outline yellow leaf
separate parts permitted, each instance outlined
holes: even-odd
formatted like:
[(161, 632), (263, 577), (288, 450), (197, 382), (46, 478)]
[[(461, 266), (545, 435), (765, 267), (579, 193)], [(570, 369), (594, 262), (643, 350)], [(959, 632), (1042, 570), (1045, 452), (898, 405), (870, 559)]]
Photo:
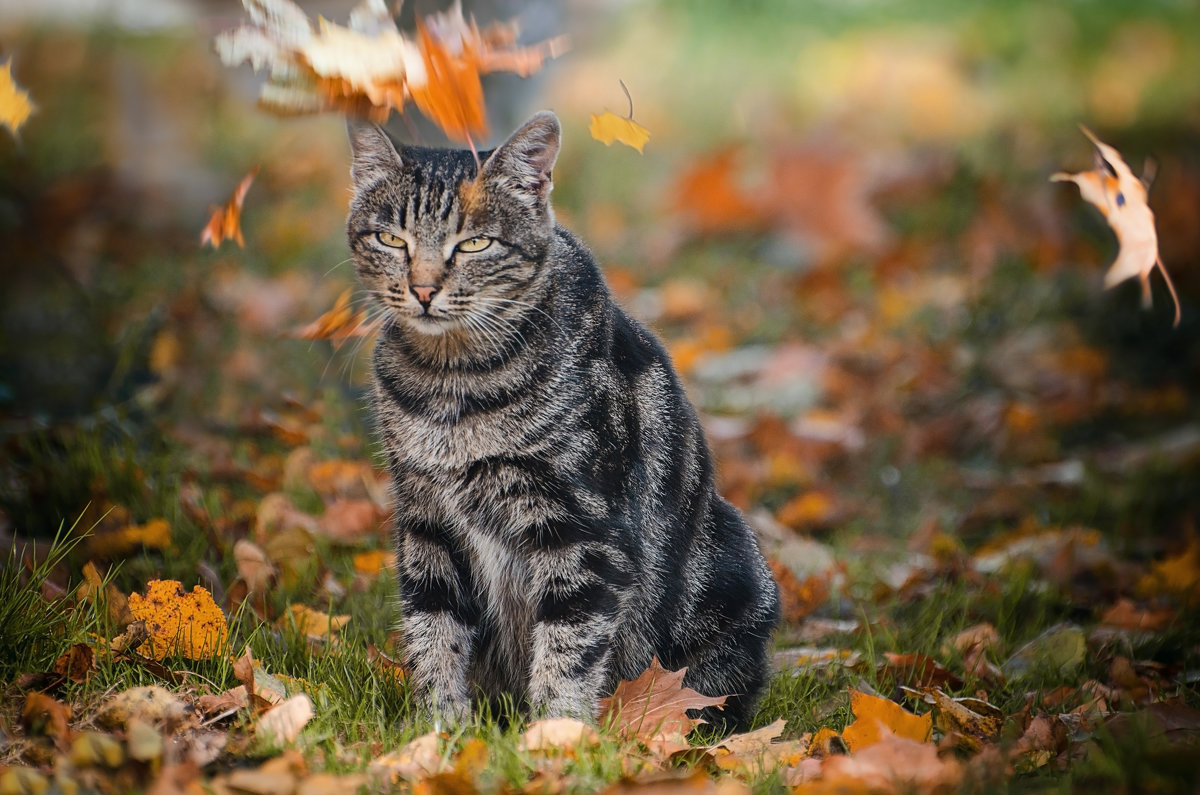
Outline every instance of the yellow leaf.
[(34, 109), (27, 92), (20, 88), (13, 79), (11, 70), (12, 60), (11, 57), (0, 69), (0, 124), (9, 128), (11, 134), (15, 137), (22, 126)]
[(376, 331), (378, 324), (370, 321), (365, 310), (355, 311), (351, 305), (352, 288), (347, 288), (336, 300), (334, 306), (308, 325), (295, 330), (294, 336), (304, 339), (330, 339), (337, 349), (348, 339), (368, 336)]
[(611, 146), (614, 141), (622, 143), (642, 153), (644, 145), (650, 139), (650, 132), (644, 127), (630, 119), (620, 117), (609, 110), (598, 116), (592, 113), (589, 133), (594, 139)]
[(920, 716), (909, 712), (896, 703), (884, 698), (874, 696), (850, 688), (851, 708), (856, 718), (841, 734), (847, 746), (852, 753), (880, 742), (891, 735), (921, 742), (929, 741), (932, 733), (932, 715), (928, 713)]
[(101, 558), (112, 558), (124, 556), (140, 548), (167, 549), (171, 544), (171, 526), (165, 519), (156, 518), (142, 525), (129, 525), (112, 531), (100, 533), (89, 538), (87, 542), (87, 551), (90, 556)]
[(1175, 305), (1175, 326), (1180, 322), (1180, 305), (1172, 282), (1159, 256), (1154, 216), (1148, 205), (1146, 185), (1136, 177), (1116, 149), (1102, 142), (1084, 126), (1082, 130), (1096, 148), (1095, 170), (1073, 174), (1061, 172), (1051, 175), (1051, 181), (1069, 181), (1077, 184), (1084, 199), (1097, 207), (1104, 215), (1119, 240), (1118, 256), (1104, 277), (1105, 287), (1110, 288), (1130, 278), (1138, 277), (1142, 285), (1143, 304), (1148, 307), (1151, 302), (1150, 274), (1157, 265), (1163, 276)]
[(1153, 564), (1149, 573), (1144, 576), (1138, 585), (1139, 592), (1145, 595), (1152, 596), (1166, 593), (1178, 596), (1187, 604), (1196, 604), (1200, 599), (1200, 536), (1193, 535), (1189, 541), (1188, 546), (1179, 554)]
[(151, 580), (147, 584), (145, 597), (135, 593), (130, 595), (128, 605), (135, 619), (144, 621), (150, 637), (139, 649), (139, 653), (157, 659), (176, 654), (195, 660), (210, 658), (224, 646), (228, 633), (226, 618), (208, 591), (200, 586), (194, 586), (191, 593), (186, 592), (177, 580)]
[(306, 605), (300, 604), (292, 604), (289, 608), (289, 612), (280, 617), (278, 624), (281, 628), (285, 628), (289, 621), (293, 622), (299, 632), (308, 635), (324, 637), (336, 632), (345, 626), (350, 620), (352, 616), (346, 615), (331, 616), (323, 612), (314, 610)]

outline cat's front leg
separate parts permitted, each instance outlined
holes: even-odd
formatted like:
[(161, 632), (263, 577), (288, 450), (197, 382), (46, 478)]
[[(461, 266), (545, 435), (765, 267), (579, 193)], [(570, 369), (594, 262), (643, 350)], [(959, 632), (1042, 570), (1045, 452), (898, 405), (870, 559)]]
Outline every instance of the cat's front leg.
[(466, 560), (459, 545), (446, 528), (435, 522), (411, 518), (407, 520), (398, 519), (397, 528), (400, 544), (399, 576), (406, 663), (410, 670), (414, 691), (435, 719), (456, 722), (469, 717), (470, 707), (467, 676), (479, 612), (473, 597)]
[(612, 653), (620, 590), (626, 579), (612, 564), (613, 551), (597, 546), (574, 544), (560, 549), (540, 549), (534, 556), (532, 570), (536, 610), (532, 636), (532, 657), (528, 695), (534, 713), (557, 717), (595, 719), (599, 700), (608, 681), (608, 669)]

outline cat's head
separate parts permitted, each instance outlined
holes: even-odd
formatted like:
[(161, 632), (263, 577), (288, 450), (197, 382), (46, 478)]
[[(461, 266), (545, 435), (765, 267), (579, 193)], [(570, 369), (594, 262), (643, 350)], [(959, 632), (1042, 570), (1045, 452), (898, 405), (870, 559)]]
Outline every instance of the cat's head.
[(351, 124), (353, 198), (348, 219), (348, 235), (360, 280), (393, 317), (419, 333), (432, 336), (496, 327), (497, 319), (528, 303), (528, 293), (537, 281), (554, 234), (554, 217), (549, 201), (551, 174), (559, 149), (561, 129), (553, 112), (537, 113), (501, 147), (476, 157), (471, 151), (395, 146), (379, 127)]

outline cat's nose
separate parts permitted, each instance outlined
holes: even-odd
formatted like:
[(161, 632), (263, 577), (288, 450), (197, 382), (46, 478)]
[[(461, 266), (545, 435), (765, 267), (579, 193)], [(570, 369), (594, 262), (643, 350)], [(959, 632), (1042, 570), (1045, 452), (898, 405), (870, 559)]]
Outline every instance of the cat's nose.
[(411, 285), (410, 290), (414, 295), (423, 308), (428, 309), (433, 298), (439, 291), (440, 287), (432, 285)]

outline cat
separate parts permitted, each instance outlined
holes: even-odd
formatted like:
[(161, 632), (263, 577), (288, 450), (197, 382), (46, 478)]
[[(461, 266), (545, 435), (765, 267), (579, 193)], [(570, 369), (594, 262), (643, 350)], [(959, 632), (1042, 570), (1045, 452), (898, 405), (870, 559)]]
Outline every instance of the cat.
[(710, 707), (701, 717), (725, 727), (745, 726), (768, 677), (768, 644), (779, 615), (779, 592), (754, 535), (738, 511), (715, 492), (712, 460), (700, 423), (660, 342), (616, 304), (588, 250), (556, 220), (549, 199), (562, 130), (555, 114), (541, 111), (492, 153), (397, 146), (376, 126), (351, 123), (353, 197), (346, 227), (360, 283), (383, 306), (384, 321), (373, 353), (372, 409), (392, 480), (404, 651), (415, 692), (439, 719), (467, 718), (473, 699), (495, 702), (506, 695), (536, 714), (596, 719), (599, 699), (647, 668), (655, 655), (669, 671), (687, 666), (685, 684), (708, 696), (729, 696), (722, 711)]

